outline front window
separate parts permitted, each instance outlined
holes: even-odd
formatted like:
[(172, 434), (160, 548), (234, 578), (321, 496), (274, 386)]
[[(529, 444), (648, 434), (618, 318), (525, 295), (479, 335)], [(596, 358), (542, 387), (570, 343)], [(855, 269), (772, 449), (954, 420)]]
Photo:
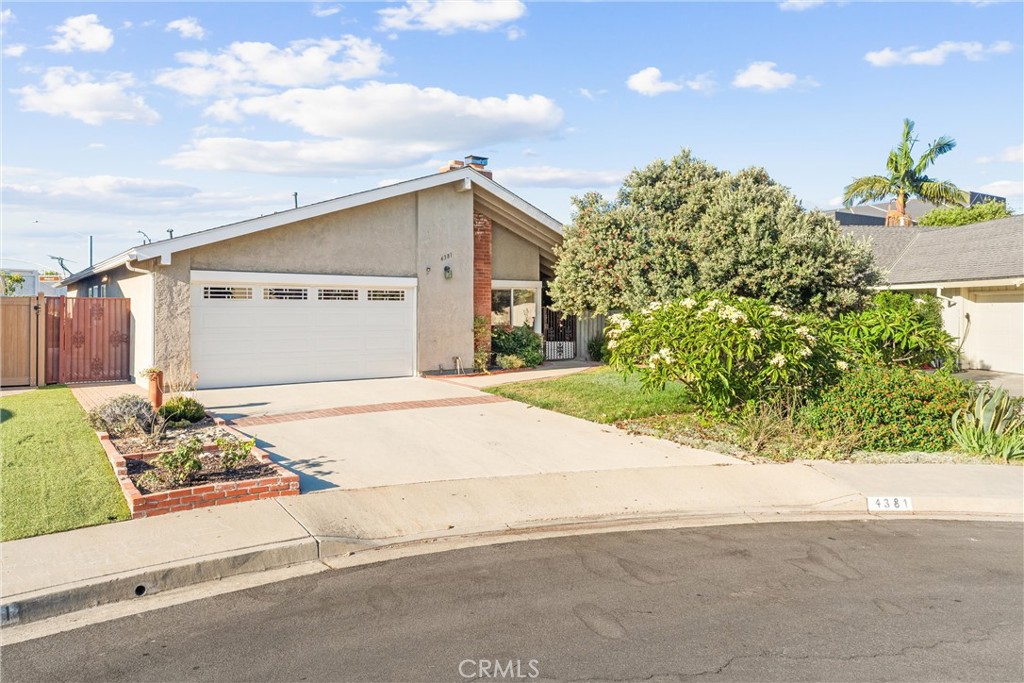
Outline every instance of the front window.
[(492, 326), (517, 327), (525, 325), (531, 328), (535, 328), (537, 320), (537, 290), (532, 288), (493, 285), (491, 295)]

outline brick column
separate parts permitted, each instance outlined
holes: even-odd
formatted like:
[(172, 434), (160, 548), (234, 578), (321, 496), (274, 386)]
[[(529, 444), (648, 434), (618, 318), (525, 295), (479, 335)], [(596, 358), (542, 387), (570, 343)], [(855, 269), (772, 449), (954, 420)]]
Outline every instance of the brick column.
[(474, 213), (473, 230), (473, 243), (474, 247), (473, 262), (473, 306), (474, 318), (481, 316), (487, 319), (486, 345), (480, 345), (489, 350), (490, 346), (491, 289), (492, 273), (492, 222), (490, 218), (480, 213)]

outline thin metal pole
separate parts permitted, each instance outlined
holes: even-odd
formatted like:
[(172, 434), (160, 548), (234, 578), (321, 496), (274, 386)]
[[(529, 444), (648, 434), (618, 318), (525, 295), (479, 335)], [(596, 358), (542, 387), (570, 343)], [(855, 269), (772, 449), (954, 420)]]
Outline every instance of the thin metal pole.
[(89, 237), (89, 266), (92, 267), (93, 265), (93, 237), (91, 234)]

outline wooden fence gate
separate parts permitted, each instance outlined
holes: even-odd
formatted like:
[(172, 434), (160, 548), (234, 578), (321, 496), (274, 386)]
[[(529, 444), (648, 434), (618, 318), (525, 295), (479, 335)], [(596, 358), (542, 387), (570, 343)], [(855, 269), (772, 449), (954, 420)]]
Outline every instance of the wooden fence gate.
[(36, 297), (23, 296), (19, 297), (0, 297), (0, 362), (0, 386), (27, 386), (36, 384), (38, 342), (37, 306), (39, 301)]
[(46, 300), (46, 383), (129, 381), (131, 343), (130, 300), (126, 298), (54, 297)]

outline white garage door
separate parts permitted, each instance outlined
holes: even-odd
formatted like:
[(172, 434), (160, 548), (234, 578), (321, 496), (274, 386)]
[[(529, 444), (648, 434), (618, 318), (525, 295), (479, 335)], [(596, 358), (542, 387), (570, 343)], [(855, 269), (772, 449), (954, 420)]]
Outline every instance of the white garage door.
[(205, 388), (403, 376), (414, 374), (415, 332), (415, 291), (410, 278), (350, 278), (304, 276), (272, 277), (267, 274), (232, 274), (234, 281), (193, 271), (191, 299), (192, 307), (191, 340), (193, 370), (199, 374), (199, 386)]
[(988, 369), (1019, 374), (1024, 373), (1024, 313), (1024, 292), (1006, 292), (978, 293), (971, 314), (971, 325), (965, 351), (969, 351), (976, 365)]

